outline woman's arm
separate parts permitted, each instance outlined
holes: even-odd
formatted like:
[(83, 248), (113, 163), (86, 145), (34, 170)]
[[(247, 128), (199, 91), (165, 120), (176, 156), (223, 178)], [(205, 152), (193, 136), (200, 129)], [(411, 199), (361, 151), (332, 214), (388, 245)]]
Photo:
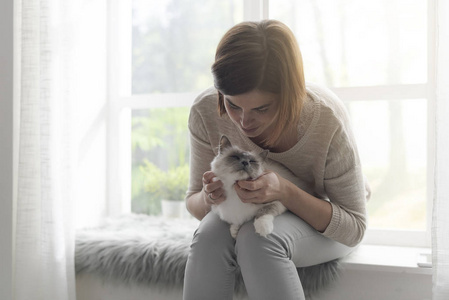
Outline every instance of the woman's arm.
[(285, 196), (281, 199), (281, 203), (288, 209), (306, 222), (318, 231), (322, 233), (327, 229), (332, 217), (332, 205), (327, 201), (315, 197), (296, 186), (287, 180), (284, 179), (285, 183)]
[(359, 176), (354, 176), (350, 173), (356, 173), (360, 172), (359, 168), (355, 167), (354, 172), (349, 172), (337, 178), (326, 181), (328, 194), (332, 202), (324, 201), (309, 194), (278, 174), (270, 171), (257, 179), (253, 181), (239, 181), (235, 186), (236, 191), (243, 202), (258, 203), (266, 203), (277, 200), (284, 204), (288, 209), (324, 235), (348, 246), (355, 246), (362, 240), (366, 228), (365, 205), (365, 185), (363, 179), (359, 180)]
[(187, 209), (192, 216), (199, 220), (202, 220), (210, 210), (210, 205), (206, 205), (205, 193), (202, 191), (191, 195), (191, 196), (186, 199), (186, 205)]
[[(205, 191), (206, 185), (210, 183), (214, 175), (210, 170), (210, 163), (215, 156), (210, 140), (210, 135), (202, 115), (209, 115), (206, 113), (201, 113), (200, 111), (204, 110), (204, 103), (202, 103), (204, 95), (200, 95), (195, 101), (195, 104), (192, 106), (189, 117), (190, 147), (190, 171), (189, 188), (187, 192), (186, 203), (187, 210), (198, 220), (202, 220), (207, 213), (211, 210), (211, 204)], [(208, 186), (209, 192), (213, 191), (214, 186)], [(212, 198), (216, 199), (218, 195)]]

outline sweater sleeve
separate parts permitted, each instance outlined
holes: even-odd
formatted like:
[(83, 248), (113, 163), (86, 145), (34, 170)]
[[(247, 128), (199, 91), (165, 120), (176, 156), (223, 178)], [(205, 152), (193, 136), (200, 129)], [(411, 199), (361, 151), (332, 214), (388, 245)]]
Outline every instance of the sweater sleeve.
[(189, 187), (186, 195), (186, 199), (193, 194), (202, 190), (202, 177), (205, 172), (210, 170), (210, 162), (214, 159), (215, 154), (211, 145), (205, 124), (202, 116), (195, 106), (193, 106), (190, 112), (189, 120), (190, 142), (190, 168)]
[(337, 129), (331, 142), (326, 163), (324, 182), (324, 188), (332, 206), (332, 217), (330, 223), (325, 231), (323, 235), (349, 246), (354, 246), (362, 241), (366, 228), (366, 188), (364, 176), (363, 176), (356, 146), (351, 131), (343, 126)]

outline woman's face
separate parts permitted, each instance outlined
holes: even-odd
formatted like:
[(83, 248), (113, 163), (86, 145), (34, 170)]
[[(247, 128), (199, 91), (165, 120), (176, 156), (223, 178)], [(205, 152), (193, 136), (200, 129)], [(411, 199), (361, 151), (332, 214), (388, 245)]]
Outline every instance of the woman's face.
[(240, 129), (242, 133), (256, 142), (260, 142), (268, 137), (274, 127), (277, 117), (279, 101), (279, 97), (275, 94), (253, 90), (253, 91), (242, 94), (232, 96), (224, 95), (224, 103), (227, 113), (235, 125)]

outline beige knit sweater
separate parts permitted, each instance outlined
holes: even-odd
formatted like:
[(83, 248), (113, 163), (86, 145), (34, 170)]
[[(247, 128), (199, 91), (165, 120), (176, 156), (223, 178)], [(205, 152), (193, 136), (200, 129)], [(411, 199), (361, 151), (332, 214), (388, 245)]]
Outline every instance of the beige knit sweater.
[[(301, 188), (316, 197), (330, 201), (333, 209), (331, 221), (327, 228), (322, 234), (343, 244), (350, 246), (355, 246), (362, 240), (366, 227), (366, 210), (365, 205), (368, 193), (367, 187), (362, 172), (357, 149), (344, 104), (329, 90), (312, 84), (307, 85), (308, 98), (301, 113), (299, 128), (300, 135), (298, 143), (287, 151), (280, 153), (269, 153), (268, 158), (280, 163), (292, 171), (302, 182)], [(209, 88), (198, 96), (191, 109), (189, 123), (191, 148), (190, 175), (190, 183), (187, 197), (202, 190), (202, 174), (210, 169), (210, 163), (217, 153), (219, 140), (223, 134), (229, 138), (232, 144), (249, 151), (254, 150), (259, 152), (263, 150), (241, 133), (227, 116), (219, 117), (217, 110), (217, 91), (213, 88)]]

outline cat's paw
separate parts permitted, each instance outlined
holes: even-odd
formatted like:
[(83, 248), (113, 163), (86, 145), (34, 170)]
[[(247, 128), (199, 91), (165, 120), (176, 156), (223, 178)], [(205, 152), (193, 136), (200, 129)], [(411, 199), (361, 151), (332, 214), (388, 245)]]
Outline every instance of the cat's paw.
[(264, 237), (265, 237), (273, 231), (273, 223), (274, 217), (271, 215), (263, 215), (263, 216), (256, 218), (254, 222), (255, 231), (260, 235)]
[(240, 226), (235, 224), (231, 224), (230, 226), (230, 230), (231, 236), (235, 239), (236, 239), (238, 232), (240, 228)]

